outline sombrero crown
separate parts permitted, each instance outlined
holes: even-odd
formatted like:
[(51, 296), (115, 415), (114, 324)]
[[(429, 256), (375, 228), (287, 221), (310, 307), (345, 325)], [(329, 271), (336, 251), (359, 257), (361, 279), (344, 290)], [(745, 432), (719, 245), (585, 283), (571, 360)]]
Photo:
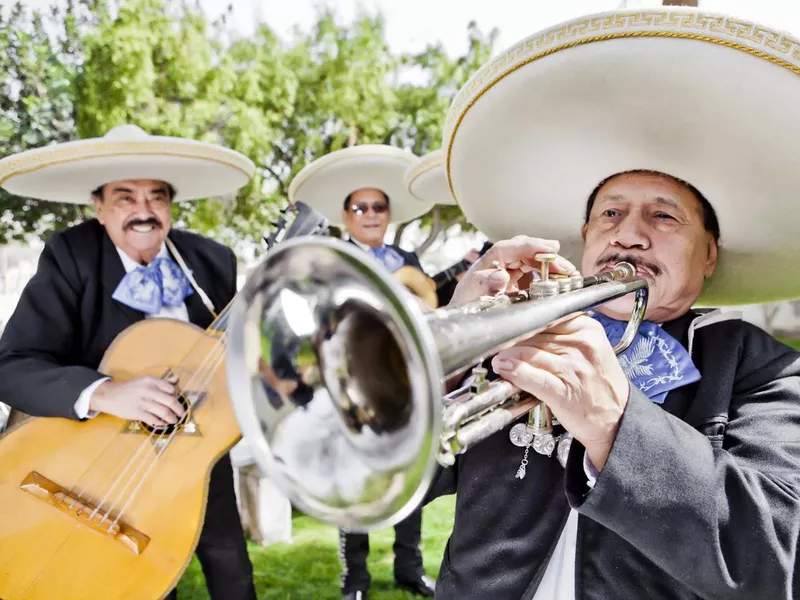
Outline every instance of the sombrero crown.
[(445, 153), (441, 148), (423, 156), (413, 163), (406, 172), (404, 180), (409, 192), (415, 197), (426, 202), (431, 202), (438, 205), (454, 205), (455, 201), (450, 191), (445, 170)]
[(580, 231), (588, 197), (601, 181), (619, 172), (638, 170), (661, 171), (690, 183), (707, 198), (717, 213), (721, 231), (719, 266), (700, 297), (703, 304), (745, 304), (800, 297), (800, 237), (795, 234), (800, 178), (795, 149), (800, 135), (800, 41), (789, 34), (733, 17), (684, 8), (662, 8), (649, 10), (619, 10), (574, 19), (532, 35), (490, 61), (469, 80), (453, 101), (445, 126), (446, 170), (452, 193), (468, 219), (492, 240), (523, 234), (561, 240), (563, 254), (578, 262), (582, 246)]
[(171, 184), (176, 190), (176, 201), (210, 197), (232, 193), (247, 183), (255, 171), (255, 166), (246, 156), (222, 146), (181, 138), (149, 135), (137, 126), (125, 125), (110, 130), (104, 137), (69, 142), (36, 149), (7, 157), (0, 161), (0, 185), (12, 194), (38, 199), (80, 204), (89, 203), (91, 191), (112, 181), (139, 179), (161, 180)]

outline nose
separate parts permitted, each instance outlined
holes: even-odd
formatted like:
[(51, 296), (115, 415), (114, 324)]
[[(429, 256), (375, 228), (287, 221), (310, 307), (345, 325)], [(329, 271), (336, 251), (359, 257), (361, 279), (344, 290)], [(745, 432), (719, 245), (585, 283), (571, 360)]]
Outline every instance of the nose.
[(611, 245), (622, 248), (628, 249), (632, 248), (647, 249), (650, 247), (650, 240), (646, 229), (646, 225), (636, 213), (632, 213), (625, 216), (618, 224), (612, 235), (611, 241)]

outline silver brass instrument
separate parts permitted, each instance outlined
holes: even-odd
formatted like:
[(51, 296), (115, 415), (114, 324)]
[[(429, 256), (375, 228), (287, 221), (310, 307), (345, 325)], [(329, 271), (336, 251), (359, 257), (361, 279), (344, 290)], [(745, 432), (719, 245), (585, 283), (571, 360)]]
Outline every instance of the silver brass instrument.
[[(374, 259), (354, 245), (332, 238), (294, 238), (273, 248), (249, 277), (235, 302), (227, 335), (227, 370), (230, 394), (240, 428), (257, 461), (298, 508), (321, 521), (356, 532), (395, 524), (409, 515), (422, 502), (440, 465), (451, 465), (458, 455), (530, 411), (536, 451), (550, 455), (555, 444), (552, 434), (553, 419), (545, 405), (504, 381), (486, 382), (485, 371), (476, 366), (494, 354), (532, 336), (568, 316), (587, 311), (633, 292), (635, 296), (632, 316), (615, 351), (622, 352), (632, 341), (645, 314), (648, 286), (627, 262), (593, 276), (550, 277), (547, 266), (555, 255), (542, 255), (541, 277), (527, 291), (484, 298), (461, 306), (423, 312), (408, 290)], [(475, 375), (471, 389), (449, 395), (443, 407), (444, 381), (472, 368)]]

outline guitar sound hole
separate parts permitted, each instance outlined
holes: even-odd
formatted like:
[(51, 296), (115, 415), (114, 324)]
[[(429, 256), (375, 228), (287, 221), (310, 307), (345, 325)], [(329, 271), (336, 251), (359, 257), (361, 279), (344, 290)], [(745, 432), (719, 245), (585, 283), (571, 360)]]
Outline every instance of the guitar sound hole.
[(190, 418), (191, 409), (191, 405), (185, 394), (180, 389), (177, 399), (184, 409), (184, 413), (183, 417), (173, 424), (169, 424), (164, 426), (153, 426), (144, 422), (140, 422), (142, 428), (150, 433), (161, 436), (168, 436), (174, 432), (183, 428)]

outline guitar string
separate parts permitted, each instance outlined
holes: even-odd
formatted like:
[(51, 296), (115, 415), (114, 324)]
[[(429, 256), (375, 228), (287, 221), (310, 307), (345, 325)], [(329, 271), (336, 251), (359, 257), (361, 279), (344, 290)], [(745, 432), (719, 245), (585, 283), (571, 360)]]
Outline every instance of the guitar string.
[[(135, 455), (126, 461), (111, 488), (107, 489), (101, 501), (90, 515), (90, 521), (106, 503), (118, 484), (136, 462), (142, 448), (150, 448), (162, 442), (163, 448), (167, 447), (180, 428), (175, 426), (167, 439), (163, 442), (169, 428), (162, 428), (155, 443), (152, 441), (158, 430), (151, 431), (150, 435), (141, 443)], [(203, 390), (213, 376), (213, 372), (219, 366), (220, 358), (224, 356), (224, 346), (221, 340), (216, 342), (187, 382), (182, 388), (191, 391), (195, 386), (195, 379), (204, 376), (203, 384), (198, 388)], [(144, 452), (144, 461), (139, 461), (139, 465), (135, 472), (128, 478), (122, 490), (118, 492), (117, 497), (108, 508), (100, 524), (106, 520), (117, 504), (121, 496), (125, 494), (128, 487), (138, 474), (147, 464), (152, 455), (148, 452)], [(207, 376), (206, 372), (210, 367), (213, 371)], [(191, 402), (187, 395), (187, 400)]]
[[(123, 464), (123, 469), (117, 475), (117, 477), (110, 487), (106, 491), (102, 501), (91, 514), (92, 519), (107, 498), (113, 491), (120, 480), (132, 466), (143, 450), (147, 450), (153, 442), (153, 437), (158, 434), (160, 440), (166, 432), (166, 428), (160, 429), (153, 429), (146, 438), (142, 440), (133, 456), (127, 458)], [(88, 480), (69, 507), (72, 508), (76, 502), (83, 498), (83, 495), (89, 486)], [(214, 356), (210, 353), (197, 369), (203, 369), (206, 362), (209, 362)], [(162, 379), (173, 370), (170, 368)], [(113, 460), (118, 463), (119, 459)], [(76, 486), (73, 486), (72, 492)], [(123, 438), (123, 441), (128, 441)], [(97, 487), (103, 487), (102, 485)]]
[[(213, 360), (220, 343), (224, 343), (224, 335), (227, 328), (233, 302), (230, 302), (213, 321), (206, 331), (216, 330), (221, 332), (221, 340), (214, 345), (197, 368), (193, 372), (193, 377), (206, 368), (206, 364)], [(132, 457), (128, 458), (124, 464), (124, 468), (118, 475), (111, 488), (106, 491), (106, 496), (110, 494), (120, 479), (132, 465), (141, 452), (151, 446), (153, 436), (158, 434), (159, 438), (155, 443), (161, 441), (167, 428), (151, 430), (149, 436), (143, 440)], [(80, 479), (70, 488), (70, 495), (74, 497), (69, 507), (74, 508), (75, 503), (82, 499), (90, 483), (91, 473), (97, 469), (97, 460), (94, 465), (90, 465), (85, 474), (87, 478), (79, 493), (75, 494), (75, 488), (79, 486)], [(195, 347), (187, 353), (179, 363), (177, 369), (198, 349)], [(117, 453), (104, 452), (102, 456), (111, 458)], [(161, 377), (164, 379), (174, 369), (170, 369)], [(111, 441), (109, 445), (121, 440), (117, 439)], [(191, 389), (188, 384), (181, 389)], [(97, 507), (92, 513), (92, 517), (97, 513)], [(113, 461), (105, 461), (109, 463), (117, 462), (118, 459)], [(190, 398), (186, 396), (187, 400), (191, 403)]]
[[(162, 432), (156, 444), (156, 458), (152, 459), (152, 454), (146, 453), (144, 459), (132, 475), (127, 479), (123, 488), (119, 491), (115, 500), (108, 508), (100, 523), (104, 523), (111, 514), (118, 503), (125, 501), (125, 496), (131, 484), (135, 482), (138, 475), (150, 462), (151, 466), (142, 477), (141, 482), (143, 482), (151, 470), (152, 466), (170, 443), (178, 432), (180, 428), (173, 428), (167, 439), (160, 444), (160, 449), (158, 442), (162, 442), (164, 436), (166, 431)], [(217, 345), (214, 350), (217, 356), (210, 367), (210, 373), (200, 388), (204, 388), (212, 378), (224, 355), (224, 347), (220, 353)]]
[[(177, 428), (172, 431), (170, 435), (158, 451), (147, 469), (139, 480), (138, 483), (127, 499), (114, 520), (109, 527), (109, 532), (115, 527), (122, 517), (130, 504), (137, 495), (149, 475), (152, 471), (178, 431)], [(207, 380), (206, 385), (210, 382), (216, 372), (216, 369), (223, 363), (225, 355), (224, 347), (221, 343), (222, 351)], [(108, 517), (113, 509), (113, 504), (107, 512), (101, 523)], [(132, 482), (135, 475), (131, 478)]]

